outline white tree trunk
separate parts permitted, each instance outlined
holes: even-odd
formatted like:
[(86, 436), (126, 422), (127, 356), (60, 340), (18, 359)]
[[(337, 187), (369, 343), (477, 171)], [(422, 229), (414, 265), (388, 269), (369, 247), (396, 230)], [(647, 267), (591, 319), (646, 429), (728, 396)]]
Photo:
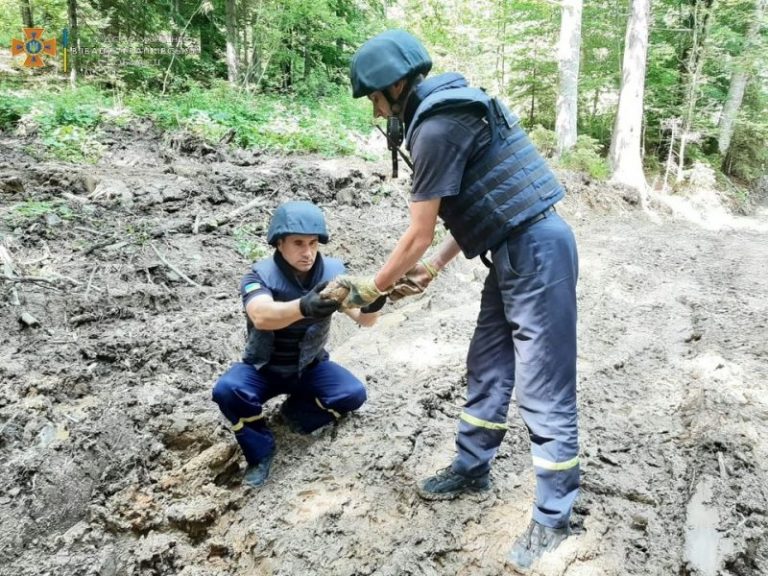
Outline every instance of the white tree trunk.
[(70, 78), (70, 84), (73, 89), (76, 86), (78, 73), (79, 59), (80, 56), (79, 51), (80, 45), (79, 38), (78, 13), (77, 0), (68, 0), (67, 4), (69, 33), (69, 45), (71, 49), (69, 54)]
[[(749, 75), (744, 62), (738, 62), (731, 78), (727, 99), (720, 118), (718, 147), (721, 154), (725, 155), (729, 149), (737, 115), (741, 106)], [(767, 0), (756, 0), (754, 16), (750, 23), (747, 33), (745, 50), (745, 54), (749, 54), (758, 37)]]
[(582, 9), (583, 4), (582, 0), (563, 0), (562, 4), (560, 37), (558, 53), (560, 85), (557, 106), (556, 131), (559, 155), (573, 147), (577, 140), (578, 98), (578, 85), (580, 57)]
[(641, 154), (641, 143), (644, 91), (648, 44), (650, 11), (650, 0), (631, 0), (631, 13), (627, 28), (622, 71), (622, 80), (618, 108), (611, 145), (610, 158), (612, 170), (612, 181), (630, 186), (644, 193), (647, 186), (643, 170)]
[(231, 85), (236, 85), (238, 77), (238, 55), (237, 42), (236, 19), (236, 0), (226, 0), (226, 46), (227, 58), (228, 80)]

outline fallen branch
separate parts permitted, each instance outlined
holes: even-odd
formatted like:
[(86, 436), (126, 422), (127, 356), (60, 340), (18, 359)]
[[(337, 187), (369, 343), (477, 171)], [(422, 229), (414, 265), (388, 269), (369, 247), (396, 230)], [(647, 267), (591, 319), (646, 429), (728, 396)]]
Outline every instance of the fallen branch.
[[(4, 274), (4, 278), (14, 278), (14, 264), (9, 252), (3, 244), (0, 244), (0, 258), (3, 262)], [(20, 306), (20, 300), (16, 288), (12, 284), (10, 291), (10, 303), (14, 306)]]
[(189, 284), (195, 287), (202, 287), (197, 283), (195, 282), (173, 265), (165, 259), (153, 243), (149, 242), (150, 246), (161, 261), (170, 269), (183, 279)]
[(262, 197), (259, 197), (236, 209), (229, 213), (219, 217), (214, 217), (203, 223), (200, 227), (207, 231), (215, 229), (222, 225), (227, 223), (244, 214), (258, 207), (264, 206), (266, 203), (266, 199)]
[(86, 256), (99, 249), (116, 244), (120, 242), (120, 238), (114, 236), (108, 239), (94, 244), (87, 248), (83, 251), (83, 255)]
[(84, 296), (85, 299), (88, 299), (89, 294), (92, 287), (92, 283), (95, 273), (99, 266), (95, 266), (90, 274), (88, 282)]
[(50, 285), (56, 286), (57, 282), (53, 280), (47, 278), (34, 276), (28, 276), (24, 277), (12, 276), (6, 274), (0, 277), (0, 281), (3, 281), (11, 283), (42, 283)]

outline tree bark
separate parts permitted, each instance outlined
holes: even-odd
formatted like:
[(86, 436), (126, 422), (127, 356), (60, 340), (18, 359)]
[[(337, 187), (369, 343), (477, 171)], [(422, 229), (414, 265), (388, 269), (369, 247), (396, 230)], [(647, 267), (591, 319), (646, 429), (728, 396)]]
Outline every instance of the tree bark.
[(578, 105), (578, 86), (581, 38), (582, 0), (563, 0), (562, 4), (560, 37), (559, 46), (559, 72), (560, 82), (557, 103), (556, 129), (557, 141), (557, 152), (558, 156), (575, 145), (577, 137)]
[(34, 28), (34, 20), (33, 16), (32, 7), (29, 0), (21, 0), (20, 4), (21, 10), (22, 21), (25, 28)]
[(236, 19), (236, 0), (226, 0), (226, 47), (227, 57), (228, 79), (230, 84), (234, 86), (237, 82), (238, 76), (238, 53), (237, 42)]
[(77, 0), (68, 0), (67, 5), (69, 32), (69, 45), (71, 49), (68, 56), (70, 69), (70, 85), (74, 88), (77, 82), (79, 59), (79, 51), (80, 47), (79, 42), (79, 34), (77, 12)]
[(501, 13), (498, 19), (497, 34), (496, 74), (497, 80), (497, 94), (503, 94), (506, 88), (505, 79), (506, 60), (505, 56), (507, 17), (507, 0), (499, 0), (499, 9)]
[(610, 152), (610, 160), (612, 168), (612, 181), (632, 187), (640, 191), (643, 199), (647, 185), (643, 170), (641, 152), (641, 142), (644, 90), (648, 45), (650, 10), (650, 0), (632, 0), (630, 17), (627, 28), (622, 71), (622, 80), (618, 106)]
[(680, 140), (676, 182), (682, 182), (685, 159), (685, 149), (692, 135), (696, 104), (698, 99), (699, 80), (703, 67), (705, 45), (713, 17), (715, 0), (697, 0), (694, 12), (693, 44), (691, 49), (687, 68), (689, 75), (682, 130), (680, 134)]
[[(719, 122), (719, 133), (718, 146), (720, 154), (725, 156), (729, 149), (735, 126), (736, 118), (742, 103), (747, 83), (749, 79), (748, 65), (742, 60), (737, 62), (735, 69), (732, 75), (727, 98)], [(759, 34), (762, 20), (766, 5), (766, 0), (756, 0), (753, 18), (750, 22), (745, 40), (744, 55), (748, 57), (755, 44)]]

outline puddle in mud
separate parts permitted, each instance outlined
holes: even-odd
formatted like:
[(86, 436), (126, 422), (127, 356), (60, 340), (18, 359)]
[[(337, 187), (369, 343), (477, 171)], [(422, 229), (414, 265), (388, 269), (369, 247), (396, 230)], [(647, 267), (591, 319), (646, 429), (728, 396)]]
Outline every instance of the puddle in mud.
[(712, 505), (714, 478), (710, 477), (705, 477), (700, 480), (693, 496), (687, 506), (685, 534), (685, 560), (687, 566), (701, 576), (717, 576), (722, 560), (731, 547), (730, 542), (722, 537), (718, 529), (720, 522), (718, 510)]

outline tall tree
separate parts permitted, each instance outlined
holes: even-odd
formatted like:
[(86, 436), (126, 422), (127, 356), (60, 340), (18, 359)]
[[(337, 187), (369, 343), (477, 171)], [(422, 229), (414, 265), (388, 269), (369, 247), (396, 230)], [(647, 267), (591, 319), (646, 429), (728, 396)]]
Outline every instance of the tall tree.
[(557, 103), (556, 130), (559, 155), (575, 146), (577, 136), (578, 106), (578, 89), (581, 37), (582, 0), (562, 0), (561, 26), (559, 48), (559, 91)]
[(742, 103), (746, 86), (750, 76), (748, 63), (754, 57), (751, 53), (759, 35), (767, 0), (755, 0), (753, 17), (748, 26), (744, 52), (737, 61), (731, 79), (728, 94), (719, 122), (718, 150), (724, 157), (729, 149), (737, 115)]
[(714, 18), (714, 9), (716, 0), (696, 0), (692, 15), (692, 45), (688, 54), (687, 71), (687, 84), (685, 94), (683, 120), (678, 153), (678, 160), (677, 181), (682, 182), (686, 147), (689, 141), (698, 139), (698, 135), (694, 133), (694, 124), (696, 117), (696, 107), (699, 95), (699, 89), (702, 76), (702, 71), (705, 60), (705, 50), (712, 22)]
[(31, 3), (30, 4), (30, 0), (21, 0), (20, 4), (22, 20), (23, 24), (25, 28), (34, 28), (34, 21)]
[(625, 48), (622, 69), (622, 79), (619, 100), (610, 152), (610, 159), (612, 170), (612, 181), (627, 185), (641, 191), (643, 197), (647, 185), (643, 170), (641, 150), (642, 120), (643, 116), (645, 79), (648, 46), (650, 11), (650, 0), (631, 0), (631, 12), (626, 31)]
[(238, 57), (236, 19), (236, 0), (225, 0), (226, 24), (226, 53), (228, 76), (229, 84), (234, 85), (237, 83), (238, 75)]
[(70, 75), (70, 83), (72, 87), (75, 87), (77, 80), (79, 60), (80, 60), (79, 47), (80, 49), (77, 7), (77, 0), (67, 0), (67, 9), (69, 29), (69, 45), (72, 49), (69, 55)]

